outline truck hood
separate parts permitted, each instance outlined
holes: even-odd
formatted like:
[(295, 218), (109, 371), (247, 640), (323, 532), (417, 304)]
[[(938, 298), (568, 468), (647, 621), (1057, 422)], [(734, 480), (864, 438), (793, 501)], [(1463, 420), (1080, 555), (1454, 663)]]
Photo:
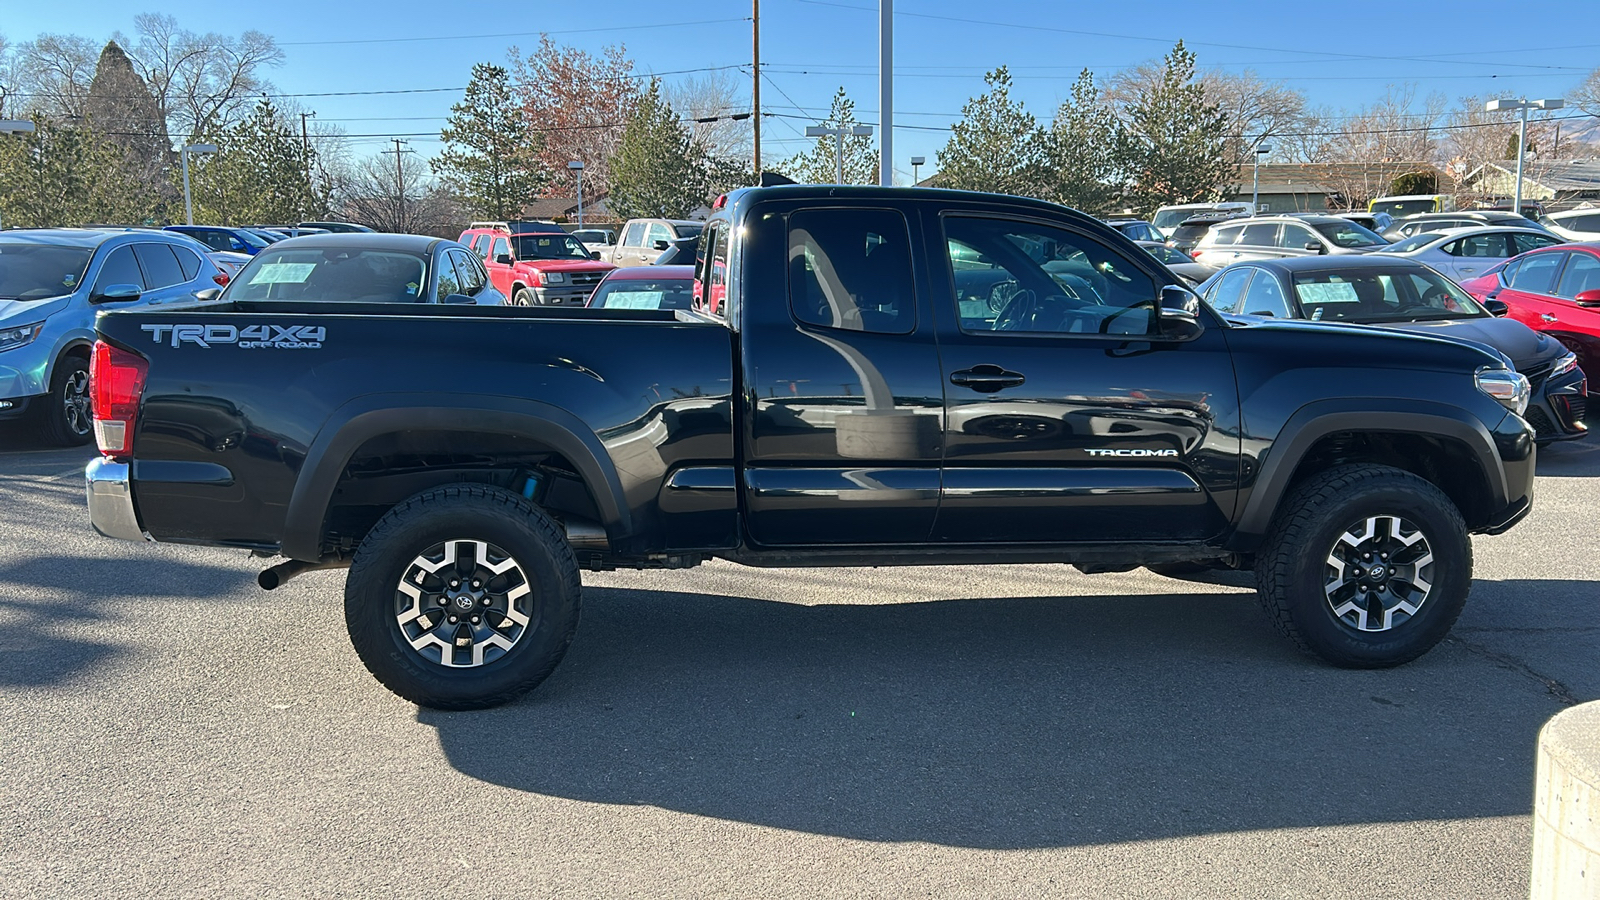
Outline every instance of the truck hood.
[(1380, 327), (1417, 333), (1467, 340), (1490, 346), (1506, 355), (1519, 370), (1548, 361), (1565, 354), (1566, 350), (1560, 343), (1544, 334), (1534, 331), (1522, 323), (1508, 318), (1486, 317), (1482, 318), (1384, 324)]
[(64, 308), (70, 302), (70, 295), (49, 300), (39, 301), (0, 300), (0, 327), (23, 325), (43, 320)]
[(597, 260), (529, 260), (519, 262), (518, 266), (524, 266), (544, 272), (597, 271), (608, 271), (615, 267), (610, 264)]
[[(1492, 344), (1465, 334), (1437, 328), (1425, 330), (1333, 322), (1219, 314), (1231, 328), (1270, 333), (1288, 332), (1324, 335), (1328, 338), (1351, 342), (1349, 348), (1356, 356), (1372, 352), (1374, 361), (1386, 357), (1405, 362), (1426, 354), (1425, 367), (1447, 366), (1453, 368), (1459, 363), (1474, 367), (1484, 365), (1503, 365), (1516, 369), (1513, 359)], [(1468, 356), (1447, 352), (1451, 346), (1470, 352)]]

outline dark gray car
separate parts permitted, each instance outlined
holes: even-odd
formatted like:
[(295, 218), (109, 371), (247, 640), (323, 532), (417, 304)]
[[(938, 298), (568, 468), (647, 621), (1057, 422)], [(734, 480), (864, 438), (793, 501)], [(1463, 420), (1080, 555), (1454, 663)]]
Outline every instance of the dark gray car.
[(506, 298), (492, 284), (480, 258), (466, 246), (450, 240), (418, 235), (372, 233), (341, 233), (287, 239), (259, 252), (228, 285), (224, 300), (312, 300), (402, 303), (459, 303), (481, 305), (506, 305)]

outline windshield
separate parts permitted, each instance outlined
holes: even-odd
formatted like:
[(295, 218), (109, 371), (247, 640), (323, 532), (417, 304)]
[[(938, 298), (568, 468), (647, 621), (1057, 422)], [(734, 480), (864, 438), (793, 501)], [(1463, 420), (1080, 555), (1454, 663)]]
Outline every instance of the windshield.
[(268, 245), (287, 239), (285, 235), (258, 229), (248, 229), (248, 232), (256, 236)]
[(572, 236), (581, 242), (588, 243), (612, 243), (607, 232), (599, 230), (579, 230), (572, 232)]
[(1200, 212), (1206, 211), (1205, 207), (1186, 207), (1182, 208), (1170, 208), (1158, 210), (1150, 222), (1154, 227), (1169, 235), (1172, 230), (1186, 219)]
[(1318, 223), (1313, 226), (1318, 232), (1337, 246), (1343, 248), (1373, 247), (1387, 245), (1387, 241), (1379, 235), (1353, 222), (1341, 221), (1334, 223)]
[(688, 278), (653, 279), (641, 278), (610, 279), (598, 287), (587, 305), (592, 308), (623, 309), (690, 309), (692, 300), (693, 280)]
[(82, 282), (92, 254), (91, 249), (36, 244), (0, 243), (0, 300), (34, 301), (48, 299), (73, 293)]
[(1443, 235), (1432, 232), (1425, 232), (1404, 239), (1391, 245), (1381, 248), (1375, 251), (1381, 253), (1403, 253), (1418, 249)]
[(681, 223), (674, 225), (679, 238), (698, 238), (703, 230), (703, 223), (690, 223), (688, 224)]
[(572, 259), (585, 260), (590, 259), (590, 251), (578, 240), (571, 235), (563, 233), (516, 234), (511, 237), (514, 246), (515, 258), (519, 260), (545, 260)]
[(1309, 272), (1295, 276), (1294, 286), (1307, 319), (1364, 323), (1401, 322), (1483, 317), (1489, 315), (1476, 301), (1448, 279), (1428, 269), (1407, 267), (1402, 269), (1350, 269), (1342, 271)]
[(228, 286), (223, 296), (230, 300), (300, 300), (415, 303), (426, 298), (428, 261), (424, 256), (403, 251), (341, 247), (336, 249), (298, 248), (270, 248), (259, 252)]
[(1403, 200), (1384, 200), (1374, 201), (1369, 211), (1375, 213), (1386, 213), (1395, 218), (1399, 218), (1414, 214), (1432, 212), (1436, 211), (1436, 201), (1432, 198), (1418, 198)]

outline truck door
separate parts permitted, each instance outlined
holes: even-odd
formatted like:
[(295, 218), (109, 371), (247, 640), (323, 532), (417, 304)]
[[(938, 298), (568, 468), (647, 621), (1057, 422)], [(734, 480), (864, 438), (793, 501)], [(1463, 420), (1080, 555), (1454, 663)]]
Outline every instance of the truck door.
[(1222, 533), (1231, 517), (1240, 451), (1237, 387), (1223, 329), (1214, 323), (1197, 338), (1181, 343), (1157, 341), (1156, 297), (1169, 278), (1158, 266), (1123, 255), (1075, 224), (956, 210), (931, 221), (930, 257), (937, 260), (939, 346), (947, 399), (942, 497), (934, 538), (951, 543), (1012, 542), (1099, 542), (1206, 539)]
[[(741, 281), (728, 287), (727, 315), (739, 323), (743, 400), (743, 468), (741, 475), (749, 540), (760, 546), (924, 543), (930, 535), (939, 498), (940, 437), (944, 399), (924, 267), (913, 268), (913, 237), (921, 228), (898, 209), (867, 204), (826, 207), (769, 202), (744, 217), (742, 236), (735, 244)], [(713, 248), (712, 269), (728, 244), (716, 230), (707, 241)]]

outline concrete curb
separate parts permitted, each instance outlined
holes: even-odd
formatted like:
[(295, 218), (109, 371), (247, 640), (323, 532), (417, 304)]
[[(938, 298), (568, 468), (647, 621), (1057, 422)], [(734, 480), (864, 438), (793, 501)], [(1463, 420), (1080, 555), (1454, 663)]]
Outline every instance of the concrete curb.
[(1547, 722), (1539, 734), (1535, 787), (1531, 892), (1531, 900), (1600, 900), (1600, 702), (1592, 702), (1566, 709)]

